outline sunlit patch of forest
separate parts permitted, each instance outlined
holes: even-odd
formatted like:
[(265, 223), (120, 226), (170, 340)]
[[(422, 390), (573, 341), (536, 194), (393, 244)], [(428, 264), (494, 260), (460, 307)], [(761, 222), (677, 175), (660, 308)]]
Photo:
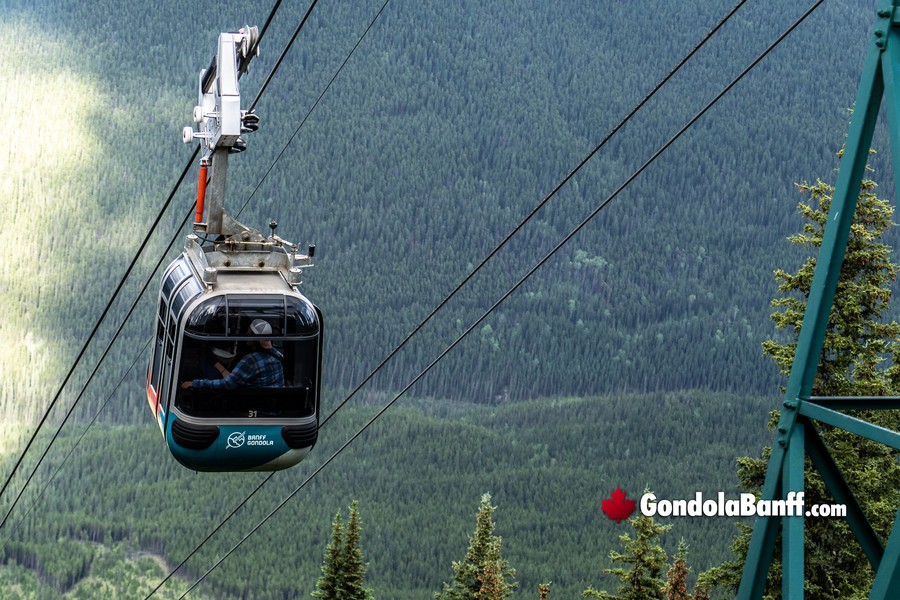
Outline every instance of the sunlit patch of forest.
[[(675, 494), (735, 489), (734, 459), (768, 442), (767, 411), (777, 406), (781, 376), (759, 348), (775, 334), (769, 316), (777, 285), (772, 270), (796, 268), (804, 257), (784, 239), (799, 229), (797, 181), (833, 178), (874, 10), (843, 0), (825, 4), (411, 391), (417, 399), (402, 402), (242, 551), (213, 573), (199, 597), (300, 597), (312, 592), (334, 512), (359, 499), (371, 585), (381, 598), (422, 598), (438, 590), (464, 546), (473, 507), (485, 491), (498, 503), (508, 556), (519, 571), (523, 591), (552, 579), (555, 598), (573, 597), (598, 578), (620, 530), (603, 521), (598, 504), (617, 486)], [(229, 164), (228, 208), (259, 230), (276, 218), (281, 236), (318, 250), (301, 288), (326, 314), (323, 413), (328, 414), (620, 120), (732, 6), (728, 1), (633, 2), (391, 2), (291, 143), (287, 143), (382, 3), (370, 0), (319, 5), (258, 104), (261, 127)], [(0, 54), (0, 131), (0, 214), (6, 235), (0, 253), (0, 470), (5, 478), (60, 385), (191, 155), (179, 133), (190, 121), (199, 70), (208, 65), (219, 32), (262, 22), (272, 5), (260, 2), (66, 3), (10, 0), (0, 7), (0, 34), (10, 42)], [(259, 482), (260, 476), (193, 474), (171, 460), (146, 409), (144, 382), (158, 276), (152, 267), (177, 255), (198, 177), (194, 164), (67, 385), (21, 470), (27, 474), (80, 391), (145, 280), (150, 288), (76, 407), (66, 428), (0, 535), (0, 586), (24, 597), (93, 597), (151, 587)], [(417, 374), (806, 9), (789, 3), (764, 0), (748, 3), (411, 342), (325, 430), (308, 461), (285, 473), (173, 582), (174, 589), (197, 576), (385, 402)], [(307, 7), (284, 3), (241, 90), (246, 102), (256, 94)], [(678, 532), (692, 544), (692, 563), (702, 568), (723, 560), (734, 524), (716, 519), (680, 522)], [(888, 135), (878, 127), (871, 163), (883, 197), (892, 197)], [(53, 471), (97, 413), (100, 418), (47, 489)], [(13, 480), (10, 495), (22, 491), (22, 476)]]

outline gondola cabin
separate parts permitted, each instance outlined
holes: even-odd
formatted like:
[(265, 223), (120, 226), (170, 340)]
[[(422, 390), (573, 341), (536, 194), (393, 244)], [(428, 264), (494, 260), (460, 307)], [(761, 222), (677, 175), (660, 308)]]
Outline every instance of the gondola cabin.
[[(255, 242), (236, 249), (234, 244), (200, 246), (198, 236), (190, 235), (182, 255), (171, 263), (163, 276), (159, 297), (152, 355), (148, 371), (147, 396), (151, 410), (174, 457), (185, 466), (198, 471), (276, 470), (289, 467), (301, 461), (317, 441), (323, 325), (321, 311), (297, 290), (299, 268), (283, 268), (294, 256), (278, 248)], [(277, 377), (262, 380), (254, 376), (253, 369), (260, 362)]]
[(186, 144), (198, 139), (203, 149), (200, 165), (194, 233), (188, 236), (182, 254), (170, 264), (163, 276), (155, 319), (155, 332), (146, 388), (150, 409), (174, 457), (186, 467), (200, 471), (279, 470), (303, 460), (317, 439), (323, 334), (322, 312), (298, 291), (302, 269), (312, 266), (313, 245), (305, 255), (297, 253), (297, 246), (275, 235), (276, 221), (270, 222), (271, 236), (239, 223), (224, 209), (225, 185), (229, 156), (247, 149), (242, 136), (258, 130), (259, 118), (254, 112), (240, 109), (239, 79), (258, 52), (259, 33), (255, 27), (246, 26), (239, 31), (220, 33), (217, 52), (208, 68), (201, 70), (198, 79), (198, 104), (192, 112), (200, 131), (185, 127), (181, 135)]

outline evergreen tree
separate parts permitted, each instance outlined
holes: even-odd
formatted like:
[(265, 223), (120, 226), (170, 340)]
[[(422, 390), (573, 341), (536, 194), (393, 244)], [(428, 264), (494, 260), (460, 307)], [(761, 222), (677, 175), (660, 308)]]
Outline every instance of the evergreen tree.
[(633, 538), (627, 533), (619, 537), (624, 544), (624, 553), (610, 551), (610, 558), (613, 563), (622, 563), (627, 566), (605, 569), (604, 573), (615, 575), (621, 582), (616, 594), (612, 595), (604, 591), (598, 591), (590, 587), (583, 592), (584, 597), (595, 598), (603, 600), (661, 600), (665, 599), (664, 590), (666, 583), (661, 577), (668, 558), (659, 541), (659, 536), (669, 530), (672, 525), (661, 525), (656, 523), (653, 518), (641, 515), (628, 520), (637, 536)]
[(706, 587), (702, 583), (698, 583), (694, 593), (693, 600), (710, 600), (711, 598), (709, 592)]
[(323, 600), (339, 600), (345, 571), (344, 564), (344, 530), (340, 511), (334, 517), (332, 528), (332, 540), (326, 549), (322, 567), (322, 574), (318, 580), (316, 590), (312, 593), (313, 597)]
[(543, 583), (538, 585), (539, 600), (549, 600), (549, 597), (551, 589), (551, 583)]
[(340, 582), (341, 600), (373, 600), (372, 591), (364, 586), (364, 581), (366, 570), (366, 565), (363, 559), (360, 543), (360, 532), (361, 526), (358, 509), (358, 502), (354, 500), (350, 507), (348, 522), (345, 532), (344, 545), (342, 555), (342, 562), (343, 574)]
[(693, 596), (687, 592), (688, 586), (688, 577), (690, 570), (687, 564), (688, 546), (682, 538), (674, 557), (672, 565), (666, 574), (666, 584), (663, 590), (665, 594), (666, 600), (709, 600), (709, 595), (705, 587), (700, 583), (696, 586)]
[[(889, 285), (896, 280), (897, 267), (890, 259), (891, 247), (879, 241), (892, 226), (893, 210), (887, 201), (877, 197), (875, 181), (865, 180), (862, 185), (826, 333), (822, 355), (813, 389), (813, 395), (884, 395), (892, 393), (897, 376), (897, 368), (878, 369), (886, 355), (897, 349), (896, 339), (900, 333), (900, 324), (894, 321), (886, 324), (878, 322), (888, 307), (891, 293)], [(764, 342), (762, 350), (778, 364), (783, 374), (789, 375), (817, 260), (811, 255), (794, 274), (778, 269), (775, 274), (782, 297), (773, 300), (772, 305), (777, 311), (771, 315), (777, 329), (794, 331), (793, 341), (787, 343), (771, 340)], [(810, 248), (814, 253), (820, 247), (834, 188), (820, 180), (815, 185), (805, 184), (797, 185), (801, 192), (810, 194), (811, 202), (798, 204), (801, 214), (807, 221), (801, 233), (788, 237), (793, 244)]]
[(360, 536), (361, 526), (357, 500), (350, 505), (347, 527), (344, 527), (340, 511), (336, 514), (333, 522), (332, 541), (327, 547), (322, 567), (322, 574), (317, 583), (317, 589), (311, 596), (325, 600), (374, 600), (372, 590), (365, 587), (364, 583), (366, 568), (360, 545)]
[[(869, 179), (863, 182), (823, 346), (813, 395), (896, 395), (900, 383), (897, 339), (900, 329), (898, 322), (880, 323), (890, 301), (890, 283), (896, 279), (897, 267), (890, 259), (891, 248), (880, 241), (892, 225), (892, 208), (875, 194), (876, 184)], [(900, 497), (900, 470), (894, 450), (842, 430), (820, 425), (817, 429), (883, 542), (889, 533)], [(865, 597), (875, 575), (859, 545), (850, 541), (853, 535), (843, 519), (807, 519), (805, 529), (806, 597), (810, 599)], [(781, 270), (774, 271), (783, 296), (772, 301), (777, 311), (771, 316), (777, 328), (793, 330), (793, 341), (787, 343), (771, 340), (764, 343), (763, 352), (774, 359), (785, 375), (790, 372), (798, 335), (810, 290), (816, 258), (810, 257), (794, 275)], [(811, 203), (800, 202), (799, 209), (806, 221), (801, 233), (790, 237), (790, 242), (816, 250), (820, 245), (834, 188), (818, 180), (815, 185), (801, 184), (798, 189), (811, 195)], [(700, 581), (737, 590), (752, 531), (743, 525), (731, 546), (737, 558), (705, 573)], [(765, 447), (761, 458), (738, 458), (738, 476), (743, 488), (759, 493), (764, 482), (770, 449)], [(806, 459), (806, 503), (831, 502), (831, 498), (819, 474)], [(856, 416), (895, 431), (900, 427), (897, 411), (856, 411)], [(775, 551), (765, 594), (780, 598), (781, 572), (780, 543)], [(888, 354), (894, 356), (893, 366), (881, 366)], [(773, 428), (779, 416), (775, 413), (771, 422)]]
[(444, 582), (443, 592), (435, 594), (435, 600), (503, 600), (510, 597), (516, 584), (513, 580), (515, 576), (515, 570), (509, 567), (508, 561), (502, 558), (501, 549), (501, 538), (493, 535), (494, 526), (493, 515), (495, 508), (490, 503), (490, 494), (484, 494), (481, 499), (480, 507), (476, 517), (476, 528), (463, 561), (451, 563), (456, 576), (451, 586)]
[(677, 551), (674, 557), (672, 565), (666, 574), (666, 584), (663, 589), (665, 594), (666, 600), (692, 600), (691, 595), (687, 591), (688, 587), (687, 580), (689, 570), (687, 566), (687, 546), (683, 538), (679, 544)]

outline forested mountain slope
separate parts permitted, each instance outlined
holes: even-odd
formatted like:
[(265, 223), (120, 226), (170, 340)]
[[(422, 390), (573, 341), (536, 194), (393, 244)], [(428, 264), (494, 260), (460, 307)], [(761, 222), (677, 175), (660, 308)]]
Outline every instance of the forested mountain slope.
[[(412, 390), (419, 400), (388, 415), (247, 548), (213, 573), (203, 594), (238, 598), (271, 583), (274, 598), (311, 592), (334, 512), (359, 498), (372, 584), (382, 598), (425, 598), (451, 576), (450, 560), (459, 560), (479, 496), (492, 492), (499, 528), (527, 595), (538, 581), (554, 580), (554, 598), (574, 597), (590, 583), (599, 588), (606, 555), (623, 530), (599, 518), (598, 503), (619, 485), (636, 495), (645, 485), (669, 497), (734, 488), (734, 456), (753, 453), (770, 437), (763, 427), (782, 381), (759, 347), (772, 332), (769, 301), (776, 293), (773, 268), (794, 269), (802, 259), (784, 238), (800, 228), (795, 181), (833, 178), (874, 14), (874, 3), (829, 0)], [(323, 412), (327, 414), (595, 145), (732, 6), (725, 1), (590, 2), (592, 1), (391, 2), (277, 163), (276, 159), (382, 3), (368, 1), (320, 3), (257, 106), (263, 125), (231, 164), (227, 190), (231, 211), (262, 230), (275, 217), (281, 236), (319, 249), (302, 290), (322, 308), (327, 322)], [(218, 33), (265, 20), (269, 2), (74, 2), (1, 0), (0, 124), (7, 137), (0, 159), (0, 215), (10, 239), (0, 246), (0, 472), (5, 477), (51, 398), (191, 154), (178, 135), (195, 105), (197, 73), (209, 63)], [(110, 577), (140, 587), (157, 575), (146, 552), (175, 565), (261, 479), (261, 475), (204, 475), (187, 472), (168, 456), (146, 413), (143, 380), (158, 276), (150, 273), (171, 238), (181, 245), (179, 225), (194, 199), (197, 174), (194, 164), (49, 422), (59, 422), (145, 280), (151, 287), (48, 458), (54, 467), (104, 401), (111, 403), (44, 498), (15, 533), (2, 528), (3, 583), (74, 594)], [(279, 476), (241, 523), (189, 565), (188, 576), (197, 576), (353, 432), (371, 410), (408, 382), (804, 11), (797, 3), (751, 0), (691, 61), (328, 427), (308, 462)], [(241, 80), (246, 104), (255, 95), (308, 5), (286, 1), (278, 12), (250, 74)], [(722, 560), (733, 529), (729, 521), (679, 521), (668, 548), (682, 535), (692, 544), (692, 563), (702, 568)], [(883, 128), (876, 131), (875, 178), (888, 181), (890, 154)], [(29, 507), (39, 488), (22, 497)]]
[[(326, 382), (349, 387), (361, 379), (510, 230), (727, 11), (723, 2), (591, 3), (391, 3), (269, 175), (265, 173), (381, 4), (361, 2), (326, 4), (317, 8), (257, 107), (264, 123), (246, 153), (233, 159), (228, 191), (233, 213), (249, 200), (241, 219), (262, 228), (275, 216), (283, 236), (319, 247), (317, 263), (303, 287), (327, 314)], [(828, 2), (560, 252), (419, 386), (427, 393), (479, 401), (613, 390), (744, 389), (767, 393), (777, 385), (776, 373), (757, 350), (770, 331), (768, 302), (774, 291), (771, 269), (793, 262), (783, 236), (796, 229), (794, 181), (831, 176), (853, 98), (872, 11), (853, 2)], [(178, 135), (194, 104), (197, 71), (208, 63), (218, 32), (264, 19), (268, 4), (150, 2), (135, 6), (5, 2), (3, 32), (18, 42), (3, 52), (4, 129), (12, 132), (3, 171), (3, 220), (25, 238), (3, 250), (3, 342), (2, 405), (35, 409), (59, 381), (189, 156)], [(389, 390), (408, 380), (618, 185), (801, 13), (801, 7), (760, 1), (748, 3), (689, 64), (383, 372), (373, 385)], [(263, 43), (263, 57), (241, 84), (249, 103), (306, 6), (283, 6)], [(193, 199), (197, 171), (192, 169), (133, 278), (144, 280)], [(128, 328), (105, 377), (119, 377), (150, 333), (151, 296)], [(114, 410), (133, 415), (141, 400), (136, 393)], [(136, 280), (114, 310), (120, 317), (135, 294)], [(112, 324), (97, 339), (109, 340)], [(886, 165), (885, 151), (872, 160)]]
[[(334, 513), (358, 498), (363, 522), (362, 548), (369, 567), (368, 581), (379, 598), (396, 600), (428, 598), (452, 577), (451, 562), (463, 556), (480, 494), (490, 492), (497, 507), (496, 520), (506, 556), (517, 570), (523, 597), (533, 597), (536, 584), (552, 579), (556, 598), (576, 598), (585, 587), (609, 583), (600, 570), (608, 565), (607, 554), (629, 525), (612, 523), (600, 510), (600, 503), (619, 485), (636, 499), (648, 484), (662, 498), (692, 498), (695, 491), (736, 493), (732, 457), (757, 449), (768, 436), (764, 426), (769, 400), (728, 394), (696, 393), (550, 399), (488, 407), (445, 401), (406, 401), (378, 421), (209, 576), (197, 590), (208, 598), (303, 598), (314, 589)], [(2, 532), (0, 563), (21, 565), (51, 588), (71, 594), (99, 579), (111, 582), (129, 598), (142, 598), (263, 480), (263, 473), (192, 473), (168, 458), (156, 431), (147, 426), (104, 426), (94, 427), (59, 477), (38, 500), (39, 487), (28, 493), (18, 514)], [(277, 474), (163, 589), (166, 599), (196, 580), (320, 465), (375, 412), (371, 407), (350, 409), (324, 427), (314, 453), (298, 467)], [(724, 559), (734, 527), (731, 519), (676, 519), (675, 529), (663, 542), (671, 554), (682, 536), (691, 544), (691, 563), (698, 571)], [(137, 551), (166, 558), (166, 571), (139, 570), (124, 559), (139, 555)], [(0, 577), (26, 583), (25, 574), (0, 568)], [(65, 436), (60, 445), (67, 448), (75, 440)]]

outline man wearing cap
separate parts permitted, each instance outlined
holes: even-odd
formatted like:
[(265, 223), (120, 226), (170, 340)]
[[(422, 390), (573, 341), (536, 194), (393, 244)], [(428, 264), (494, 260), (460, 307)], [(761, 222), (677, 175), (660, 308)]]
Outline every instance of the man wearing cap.
[[(210, 390), (235, 389), (239, 387), (284, 387), (283, 355), (275, 348), (269, 339), (253, 340), (253, 350), (238, 361), (233, 370), (229, 371), (219, 362), (215, 362), (215, 368), (222, 374), (222, 379), (198, 379), (182, 382), (181, 387), (185, 389), (190, 388), (201, 390)], [(267, 336), (272, 334), (272, 327), (268, 322), (262, 319), (256, 319), (251, 322), (247, 335)]]

